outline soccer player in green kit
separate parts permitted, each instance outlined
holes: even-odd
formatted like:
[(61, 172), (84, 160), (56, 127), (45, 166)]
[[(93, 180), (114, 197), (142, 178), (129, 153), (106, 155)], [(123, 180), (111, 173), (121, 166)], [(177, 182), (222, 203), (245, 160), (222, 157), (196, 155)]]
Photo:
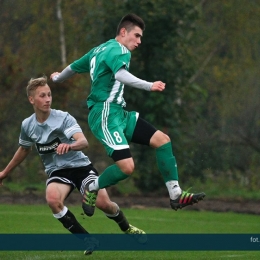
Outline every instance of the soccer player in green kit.
[(93, 181), (86, 184), (83, 204), (83, 208), (86, 214), (90, 216), (94, 215), (95, 201), (97, 196), (98, 190), (115, 184), (129, 177), (134, 172), (134, 161), (131, 155), (129, 146), (129, 142), (150, 146), (155, 149), (158, 168), (163, 177), (164, 181), (169, 193), (171, 207), (176, 210), (197, 202), (205, 197), (205, 192), (195, 194), (184, 191), (179, 186), (176, 160), (172, 150), (172, 144), (169, 136), (157, 129), (139, 116), (139, 112), (133, 111), (129, 112), (124, 109), (126, 103), (123, 97), (124, 89), (125, 85), (149, 91), (163, 91), (166, 84), (160, 81), (150, 82), (137, 78), (129, 72), (131, 52), (141, 44), (141, 39), (145, 26), (144, 21), (138, 16), (134, 14), (128, 14), (121, 19), (118, 26), (115, 39), (112, 39), (92, 49), (82, 57), (65, 68), (61, 73), (57, 72), (52, 73), (50, 77), (55, 82), (62, 82), (77, 73), (84, 73), (89, 72), (91, 79), (91, 91), (87, 99), (87, 105), (89, 109), (88, 123), (91, 130), (95, 136), (104, 146), (108, 155), (114, 160), (115, 164), (106, 168), (102, 174)]

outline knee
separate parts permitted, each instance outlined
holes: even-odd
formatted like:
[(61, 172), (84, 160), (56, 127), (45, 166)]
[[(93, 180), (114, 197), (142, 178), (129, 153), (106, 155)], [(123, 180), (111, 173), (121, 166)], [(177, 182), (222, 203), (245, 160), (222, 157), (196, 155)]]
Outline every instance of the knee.
[(170, 137), (166, 134), (160, 131), (157, 131), (152, 137), (150, 141), (150, 145), (155, 148), (157, 148), (165, 144), (170, 142), (171, 141)]
[(170, 137), (166, 134), (164, 133), (162, 133), (162, 145), (167, 143), (171, 141)]
[(122, 172), (127, 175), (131, 175), (133, 172), (135, 167), (134, 162), (132, 159), (130, 160), (128, 160), (122, 163), (118, 164), (119, 167)]
[(125, 174), (130, 175), (133, 173), (134, 169), (134, 165), (130, 165), (132, 166), (128, 166), (126, 167), (122, 170)]
[(46, 197), (46, 201), (48, 205), (51, 209), (52, 211), (56, 213), (60, 211), (63, 207), (63, 203), (56, 197), (55, 196), (47, 195)]

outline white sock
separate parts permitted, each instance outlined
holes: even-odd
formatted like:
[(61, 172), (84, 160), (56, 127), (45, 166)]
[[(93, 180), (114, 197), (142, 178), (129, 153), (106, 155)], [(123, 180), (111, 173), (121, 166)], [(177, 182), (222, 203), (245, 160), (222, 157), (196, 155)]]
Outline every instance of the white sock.
[(99, 190), (98, 178), (92, 182), (89, 186), (89, 190), (91, 191), (95, 190), (95, 191)]
[(178, 181), (174, 180), (170, 181), (169, 181), (165, 183), (169, 193), (170, 198), (173, 200), (177, 199), (179, 195), (180, 195), (182, 191), (180, 187), (179, 188), (179, 184)]
[(65, 205), (63, 209), (63, 210), (58, 213), (52, 215), (54, 216), (54, 217), (58, 219), (61, 218), (67, 213), (68, 209)]

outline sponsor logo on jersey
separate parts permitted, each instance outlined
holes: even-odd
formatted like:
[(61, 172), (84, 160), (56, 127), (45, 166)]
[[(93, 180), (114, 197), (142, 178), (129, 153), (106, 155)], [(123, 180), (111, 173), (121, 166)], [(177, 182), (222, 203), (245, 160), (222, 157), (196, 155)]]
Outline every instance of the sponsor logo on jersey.
[(36, 143), (37, 151), (38, 149), (39, 154), (44, 154), (55, 153), (57, 148), (61, 142), (59, 138), (55, 138), (54, 140), (48, 143), (43, 144), (39, 143)]

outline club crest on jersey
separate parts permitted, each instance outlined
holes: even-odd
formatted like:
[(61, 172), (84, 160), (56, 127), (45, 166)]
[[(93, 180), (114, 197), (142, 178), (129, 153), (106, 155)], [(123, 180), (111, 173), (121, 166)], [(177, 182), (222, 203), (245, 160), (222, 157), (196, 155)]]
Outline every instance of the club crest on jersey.
[(39, 143), (36, 143), (37, 151), (38, 149), (39, 154), (44, 154), (55, 153), (57, 148), (61, 142), (59, 138), (55, 138), (54, 140), (48, 143), (43, 144)]

